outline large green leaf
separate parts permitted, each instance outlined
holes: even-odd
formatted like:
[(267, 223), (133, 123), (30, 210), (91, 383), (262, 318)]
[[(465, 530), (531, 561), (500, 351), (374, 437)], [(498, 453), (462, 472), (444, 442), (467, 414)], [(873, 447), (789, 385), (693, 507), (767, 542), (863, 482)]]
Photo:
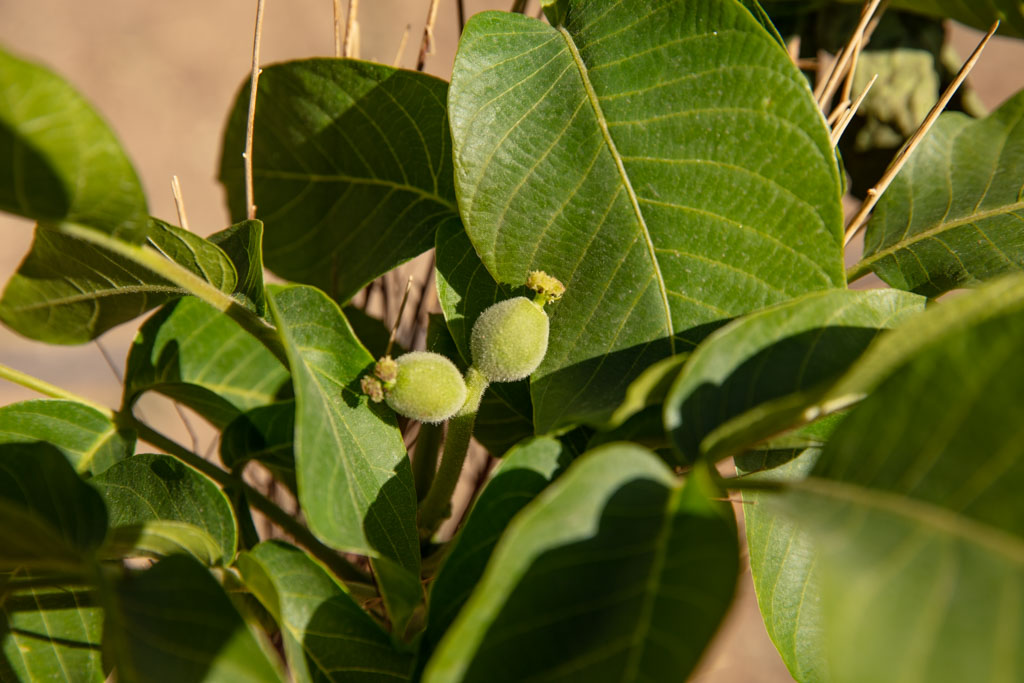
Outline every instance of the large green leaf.
[(529, 270), (540, 268), (561, 279), (569, 290), (553, 312), (548, 356), (533, 377), (534, 418), (539, 434), (565, 423), (604, 417), (617, 405), (630, 381), (652, 362), (697, 343), (711, 325), (806, 292), (842, 285), (840, 180), (827, 131), (806, 82), (776, 40), (735, 0), (648, 0), (629, 4), (606, 0), (572, 0), (565, 26), (556, 28), (518, 14), (484, 13), (473, 16), (463, 35), (454, 70), (450, 99), (459, 206), (467, 231), (485, 266), (499, 283), (521, 284)]
[(412, 663), (411, 655), (396, 651), (389, 635), (378, 626), (345, 589), (307, 555), (297, 548), (278, 542), (265, 542), (239, 557), (239, 566), (245, 583), (277, 621), (280, 627), (291, 672), (299, 683), (318, 681), (371, 681), (408, 679)]
[(1018, 680), (1024, 675), (1024, 654), (1016, 625), (1024, 619), (1024, 497), (1024, 433), (1020, 419), (1020, 388), (1024, 380), (1020, 349), (1024, 341), (1024, 313), (1018, 311), (990, 318), (946, 336), (942, 344), (929, 347), (888, 378), (841, 422), (809, 478), (795, 484), (780, 500), (814, 536), (821, 557), (818, 567), (824, 630), (832, 678), (837, 681), (919, 680), (932, 682)]
[(135, 434), (118, 428), (109, 417), (90, 407), (74, 401), (43, 399), (26, 401), (0, 407), (0, 443), (27, 443), (45, 441), (61, 450), (75, 470), (81, 474), (96, 474), (134, 453)]
[(337, 305), (323, 293), (311, 287), (291, 286), (269, 289), (269, 307), (287, 353), (293, 376), (296, 407), (294, 449), (299, 500), (312, 532), (334, 548), (370, 555), (378, 561), (376, 568), (393, 621), (400, 625), (410, 615), (397, 606), (420, 601), (419, 570), (419, 543), (416, 528), (416, 495), (409, 461), (393, 412), (383, 404), (374, 404), (360, 391), (360, 377), (372, 368), (374, 360), (356, 338)]
[(70, 571), (80, 571), (104, 539), (107, 529), (107, 513), (103, 502), (97, 492), (80, 478), (61, 451), (46, 442), (0, 444), (0, 570), (15, 569), (21, 567)]
[[(451, 222), (438, 229), (436, 244), (436, 268), (438, 297), (455, 350), (446, 354), (453, 358), (462, 369), (471, 364), (470, 341), (472, 326), (479, 314), (494, 303), (524, 292), (496, 283), (481, 262), (460, 222)], [(494, 384), (489, 387), (480, 406), (473, 435), (495, 455), (500, 455), (517, 442), (533, 434), (532, 410), (528, 381)]]
[[(264, 67), (259, 83), (253, 149), (254, 198), (265, 227), (264, 248), (267, 267), (285, 279), (314, 284), (343, 302), (376, 277), (433, 246), (434, 230), (444, 221), (458, 221), (454, 198), (450, 138), (445, 104), (447, 84), (425, 74), (355, 60), (309, 59)], [(227, 127), (219, 176), (226, 187), (232, 216), (238, 221), (246, 216), (242, 155), (250, 90), (245, 86), (238, 96)]]
[(96, 606), (94, 597), (88, 590), (60, 588), (35, 588), (4, 597), (0, 602), (0, 680), (7, 682), (35, 683), (45, 681), (61, 681), (67, 683), (102, 683), (106, 679), (101, 660), (102, 610)]
[(266, 304), (264, 291), (262, 245), (263, 235), (263, 223), (257, 220), (245, 220), (209, 236), (208, 241), (220, 248), (233, 263), (237, 276), (236, 292), (240, 294), (251, 308), (260, 316), (265, 315)]
[(132, 241), (142, 241), (147, 230), (148, 212), (140, 181), (114, 134), (83, 97), (65, 81), (42, 66), (21, 60), (0, 49), (0, 209), (45, 222), (72, 222), (90, 226)]
[(104, 586), (103, 597), (105, 612), (103, 644), (105, 657), (115, 666), (118, 681), (125, 683), (179, 683), (183, 681), (214, 681), (279, 682), (281, 678), (275, 665), (261, 646), (220, 585), (206, 568), (188, 555), (174, 555), (160, 561), (144, 572), (129, 574)]
[[(116, 464), (90, 481), (102, 495), (108, 509), (111, 529), (142, 532), (147, 521), (166, 521), (184, 523), (207, 533), (216, 543), (217, 555), (207, 558), (213, 563), (231, 564), (236, 548), (236, 523), (230, 504), (222, 491), (209, 479), (171, 456), (152, 454), (140, 454)], [(144, 552), (154, 549), (141, 544), (137, 549)], [(173, 530), (173, 526), (167, 525), (162, 528), (165, 533)], [(182, 536), (190, 533), (186, 529), (181, 531)]]
[[(31, 250), (5, 288), (0, 304), (0, 320), (19, 333), (31, 338), (51, 343), (70, 344), (86, 343), (112, 327), (134, 318), (167, 301), (189, 293), (159, 276), (141, 264), (65, 233), (39, 225), (36, 230)], [(233, 264), (217, 246), (185, 230), (153, 219), (146, 234), (148, 245), (224, 292), (230, 293), (234, 290), (237, 279)]]
[(651, 452), (629, 444), (601, 448), (582, 456), (557, 480), (513, 519), (493, 554), (482, 579), (429, 662), (423, 681), (523, 681), (533, 676), (559, 680), (611, 681), (682, 680), (691, 672), (731, 601), (738, 572), (738, 552), (731, 509), (708, 498), (717, 495), (704, 470), (696, 471), (684, 484)]
[(922, 297), (894, 290), (853, 291), (839, 289), (813, 293), (741, 318), (714, 333), (704, 341), (690, 357), (665, 399), (665, 425), (675, 446), (686, 460), (700, 455), (702, 439), (721, 424), (759, 404), (797, 392), (835, 378), (855, 361), (882, 329), (895, 326), (912, 314), (923, 310), (925, 301)]
[(420, 645), (422, 657), (427, 657), (437, 645), (476, 586), (501, 535), (513, 517), (555, 479), (571, 461), (571, 456), (558, 440), (548, 437), (539, 437), (513, 447), (504, 457), (471, 509), (430, 589), (428, 625)]
[(226, 315), (193, 296), (166, 305), (142, 325), (130, 351), (126, 367), (124, 405), (131, 406), (144, 391), (155, 390), (187, 405), (221, 429), (247, 410), (273, 403), (288, 382), (289, 372), (266, 347)]
[[(828, 680), (823, 642), (820, 597), (815, 567), (818, 560), (812, 541), (796, 522), (762, 503), (766, 495), (751, 491), (743, 494), (744, 501), (743, 510), (751, 573), (759, 607), (767, 632), (795, 680), (821, 682)], [(820, 449), (813, 448), (802, 451), (777, 451), (749, 453), (736, 458), (737, 472), (762, 481), (796, 481), (802, 479), (812, 468), (820, 455)]]
[(1024, 270), (1024, 92), (1019, 93), (982, 121), (954, 112), (943, 114), (881, 199), (867, 228), (864, 258), (851, 272), (851, 279), (873, 271), (892, 286), (935, 296), (954, 288), (977, 284), (1003, 273)]

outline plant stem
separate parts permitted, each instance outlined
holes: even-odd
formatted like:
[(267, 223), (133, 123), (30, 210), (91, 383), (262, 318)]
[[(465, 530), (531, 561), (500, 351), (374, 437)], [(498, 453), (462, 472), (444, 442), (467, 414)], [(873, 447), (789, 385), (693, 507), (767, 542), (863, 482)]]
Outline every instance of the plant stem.
[(7, 380), (24, 387), (50, 397), (77, 402), (88, 406), (103, 414), (107, 417), (113, 419), (115, 413), (109, 408), (101, 405), (43, 380), (27, 374), (0, 363), (0, 378)]
[(214, 480), (224, 488), (240, 490), (250, 504), (292, 537), (340, 578), (351, 581), (368, 582), (368, 576), (336, 552), (316, 539), (310, 530), (262, 494), (238, 478), (210, 463), (181, 445), (128, 414), (123, 413), (119, 415), (122, 424), (137, 431), (142, 439), (158, 447)]
[(422, 423), (416, 442), (412, 460), (412, 465), (415, 487), (417, 494), (418, 500), (422, 501), (429, 491), (435, 475), (439, 450), (443, 431), (442, 425), (438, 424)]
[(288, 363), (284, 349), (274, 329), (249, 310), (242, 306), (230, 295), (220, 290), (182, 266), (155, 251), (131, 244), (92, 229), (72, 223), (62, 223), (57, 227), (61, 232), (114, 253), (142, 266), (227, 315), (258, 340), (287, 367)]
[(464, 464), (480, 403), (488, 384), (487, 378), (474, 367), (470, 367), (466, 374), (467, 396), (463, 406), (449, 422), (441, 463), (429, 492), (419, 507), (419, 525), (422, 538), (429, 538), (441, 523), (450, 516), (450, 502)]

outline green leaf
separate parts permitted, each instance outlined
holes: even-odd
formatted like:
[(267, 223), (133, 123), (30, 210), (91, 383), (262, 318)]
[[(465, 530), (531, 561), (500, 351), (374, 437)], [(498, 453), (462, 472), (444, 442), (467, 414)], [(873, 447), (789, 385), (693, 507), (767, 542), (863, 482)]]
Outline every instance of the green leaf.
[(0, 680), (13, 682), (62, 681), (69, 683), (103, 683), (106, 679), (101, 659), (102, 610), (94, 605), (95, 599), (89, 591), (59, 587), (55, 588), (36, 588), (5, 597), (0, 604)]
[(293, 443), (294, 439), (295, 405), (293, 400), (255, 408), (239, 416), (225, 427), (220, 440), (220, 457), (225, 466), (233, 472), (240, 472), (247, 461), (256, 460), (266, 467), (293, 492), (297, 491)]
[(230, 318), (197, 298), (187, 297), (164, 307), (142, 325), (130, 351), (125, 372), (124, 406), (131, 407), (144, 391), (155, 390), (190, 407), (217, 427), (222, 428), (248, 410), (276, 402), (289, 380), (288, 371), (267, 348)]
[(236, 292), (240, 294), (257, 315), (265, 316), (266, 308), (263, 275), (263, 258), (262, 254), (263, 222), (256, 220), (245, 220), (209, 236), (208, 241), (220, 248), (233, 263), (237, 276)]
[(78, 473), (88, 475), (100, 473), (113, 464), (129, 456), (134, 452), (135, 434), (118, 428), (109, 417), (90, 407), (74, 401), (43, 399), (26, 401), (0, 407), (0, 443), (27, 443), (45, 441), (59, 449)]
[(422, 658), (429, 656), (450, 626), (477, 584), (500, 537), (514, 516), (552, 482), (565, 468), (572, 459), (561, 443), (551, 437), (538, 437), (513, 447), (503, 458), (471, 509), (430, 589), (428, 625), (420, 645)]
[(810, 477), (793, 485), (778, 501), (813, 535), (821, 560), (818, 567), (827, 654), (834, 681), (918, 680), (939, 683), (969, 680), (1017, 680), (1024, 674), (1024, 655), (1015, 626), (1024, 618), (1021, 596), (1024, 583), (1024, 448), (1019, 399), (1024, 372), (1019, 350), (1024, 342), (1024, 313), (1018, 310), (961, 329), (925, 350), (883, 382), (868, 399), (852, 410), (830, 439)]
[(265, 542), (240, 556), (238, 563), (245, 583), (279, 623), (290, 668), (298, 683), (317, 681), (368, 681), (408, 679), (412, 662), (410, 655), (396, 651), (389, 636), (359, 606), (350, 594), (303, 551), (280, 542)]
[(469, 236), (489, 272), (500, 283), (522, 284), (529, 270), (542, 269), (566, 283), (567, 295), (551, 311), (551, 338), (547, 357), (532, 379), (535, 424), (539, 434), (573, 421), (603, 419), (619, 403), (629, 383), (650, 363), (694, 345), (714, 324), (806, 292), (842, 285), (840, 180), (828, 135), (806, 82), (777, 41), (735, 0), (651, 0), (639, 16), (634, 7), (611, 0), (571, 0), (565, 27), (555, 28), (518, 14), (482, 13), (472, 17), (464, 32), (455, 64), (450, 99), (459, 206)]
[[(112, 529), (128, 529), (121, 532), (120, 540), (138, 530), (141, 538), (151, 538), (157, 533), (172, 541), (179, 536), (182, 545), (192, 548), (195, 535), (188, 529), (178, 532), (175, 525), (145, 526), (151, 521), (162, 521), (183, 523), (207, 533), (215, 543), (216, 553), (204, 557), (212, 563), (230, 563), (234, 556), (236, 547), (236, 523), (230, 504), (222, 491), (208, 478), (168, 455), (140, 454), (116, 464), (91, 480), (104, 499), (108, 510)], [(138, 545), (140, 550), (157, 550), (149, 540), (147, 545)]]
[(0, 50), (0, 209), (39, 221), (80, 223), (134, 242), (143, 241), (147, 229), (148, 213), (145, 197), (138, 176), (113, 133), (87, 101), (64, 80), (47, 69)]
[(0, 444), (0, 570), (23, 568), (81, 571), (91, 555), (101, 544), (107, 531), (107, 511), (98, 493), (80, 478), (61, 451), (46, 442)]
[[(9, 281), (0, 300), (0, 320), (19, 333), (36, 340), (62, 344), (78, 344), (87, 342), (108, 330), (170, 300), (189, 293), (136, 262), (73, 236), (38, 225), (30, 252)], [(232, 263), (218, 247), (187, 231), (153, 219), (146, 234), (148, 245), (222, 291), (229, 293), (235, 288), (236, 276)]]
[(700, 446), (706, 452), (720, 455), (735, 452), (740, 447), (747, 447), (760, 440), (821, 419), (843, 410), (860, 401), (872, 391), (896, 369), (926, 349), (939, 346), (963, 330), (993, 317), (1024, 309), (1024, 275), (1011, 274), (962, 295), (929, 307), (927, 311), (911, 317), (897, 329), (882, 335), (838, 379), (764, 403), (723, 423), (703, 439)]
[[(527, 293), (524, 286), (516, 289), (496, 283), (483, 265), (460, 223), (450, 223), (438, 229), (435, 255), (438, 297), (456, 352), (447, 354), (463, 369), (471, 365), (470, 341), (472, 326), (478, 316), (488, 307), (499, 301)], [(478, 412), (473, 435), (495, 455), (500, 455), (513, 445), (534, 434), (529, 383), (525, 381), (493, 384), (489, 387)]]
[(883, 196), (874, 212), (866, 234), (864, 258), (851, 272), (852, 279), (873, 271), (892, 286), (933, 297), (958, 287), (975, 285), (1005, 273), (1022, 271), (1024, 264), (1024, 92), (1020, 92), (985, 119), (977, 120), (953, 111), (942, 115)]
[(855, 361), (883, 328), (896, 326), (912, 314), (923, 310), (925, 301), (919, 296), (893, 290), (854, 291), (839, 289), (810, 294), (741, 318), (715, 332), (696, 349), (672, 386), (665, 401), (665, 427), (683, 458), (691, 460), (701, 454), (701, 440), (718, 426), (762, 403), (797, 393), (837, 377)]
[(285, 347), (293, 375), (296, 406), (294, 447), (299, 500), (311, 529), (322, 541), (338, 549), (365, 554), (377, 559), (390, 581), (378, 573), (386, 603), (399, 632), (408, 614), (398, 606), (420, 601), (419, 574), (419, 543), (416, 528), (416, 495), (409, 461), (393, 411), (382, 404), (372, 404), (359, 388), (359, 378), (371, 369), (374, 360), (356, 338), (337, 305), (323, 293), (309, 286), (272, 287), (269, 291), (269, 308)]
[[(797, 523), (763, 503), (766, 495), (749, 490), (743, 493), (743, 509), (750, 568), (759, 607), (767, 631), (794, 679), (800, 681), (828, 681), (827, 664), (823, 650), (824, 642), (819, 590), (815, 568), (818, 561), (812, 540)], [(802, 451), (781, 451), (748, 453), (735, 458), (738, 472), (761, 481), (798, 481), (806, 476), (820, 456), (820, 449), (813, 448)]]
[(175, 555), (163, 559), (144, 572), (129, 574), (104, 586), (103, 599), (106, 614), (103, 641), (105, 658), (113, 663), (120, 683), (179, 683), (183, 681), (243, 681), (256, 683), (281, 681), (282, 677), (222, 588), (205, 567), (187, 555)]
[[(254, 196), (265, 227), (264, 246), (267, 268), (286, 279), (316, 285), (339, 301), (346, 301), (372, 279), (432, 247), (435, 228), (447, 221), (458, 221), (454, 197), (450, 139), (446, 109), (447, 84), (429, 75), (354, 60), (308, 59), (264, 67), (259, 83), (253, 145)], [(250, 91), (246, 85), (238, 96), (227, 127), (219, 176), (226, 188), (232, 216), (238, 221), (246, 216), (242, 156)]]
[(661, 360), (647, 367), (627, 388), (623, 402), (612, 412), (606, 424), (601, 426), (607, 429), (613, 429), (622, 425), (634, 416), (646, 409), (660, 406), (664, 401), (672, 384), (689, 358), (689, 354), (681, 353)]
[(681, 680), (687, 677), (729, 606), (738, 574), (738, 551), (730, 507), (708, 499), (717, 494), (705, 470), (695, 471), (684, 486), (656, 456), (637, 446), (615, 444), (587, 453), (514, 518), (496, 547), (482, 579), (428, 664), (423, 681), (519, 681), (542, 675), (550, 679), (602, 681)]

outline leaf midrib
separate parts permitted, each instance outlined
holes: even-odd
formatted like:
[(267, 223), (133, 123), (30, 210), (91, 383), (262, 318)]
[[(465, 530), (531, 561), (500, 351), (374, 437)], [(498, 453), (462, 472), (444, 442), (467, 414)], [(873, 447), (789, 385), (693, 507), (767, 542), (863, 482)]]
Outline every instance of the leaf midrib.
[(1024, 565), (1024, 540), (1006, 531), (927, 501), (917, 499), (897, 493), (875, 489), (868, 489), (860, 485), (814, 477), (810, 477), (792, 486), (796, 490), (801, 490), (869, 508), (894, 514), (908, 520), (922, 524), (938, 532), (956, 537), (968, 543), (1002, 556), (1019, 565)]
[(901, 250), (908, 249), (915, 244), (954, 229), (1006, 214), (1011, 214), (1016, 211), (1024, 208), (1024, 201), (1018, 201), (1013, 203), (946, 222), (941, 222), (908, 238), (899, 241), (863, 259), (849, 270), (846, 278), (851, 282), (867, 274), (871, 269), (872, 264)]
[(669, 304), (667, 288), (657, 259), (652, 238), (644, 216), (640, 208), (637, 196), (625, 168), (623, 160), (611, 135), (597, 95), (589, 78), (587, 67), (580, 54), (571, 35), (562, 25), (556, 28), (562, 35), (577, 67), (580, 77), (606, 145), (613, 159), (641, 231), (658, 285), (666, 320), (666, 335), (669, 339), (672, 354), (675, 354), (675, 338), (673, 334), (673, 328), (671, 308)]

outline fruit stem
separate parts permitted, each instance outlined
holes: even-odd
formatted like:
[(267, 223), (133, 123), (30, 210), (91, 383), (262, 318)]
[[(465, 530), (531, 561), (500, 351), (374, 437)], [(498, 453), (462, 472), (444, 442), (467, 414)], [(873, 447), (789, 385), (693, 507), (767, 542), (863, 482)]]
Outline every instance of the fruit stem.
[(422, 501), (427, 494), (434, 479), (443, 432), (442, 424), (421, 423), (413, 454), (412, 465), (414, 479), (418, 500)]
[(466, 374), (467, 396), (462, 407), (449, 422), (440, 466), (435, 476), (433, 484), (419, 507), (419, 523), (421, 539), (428, 539), (451, 514), (451, 498), (461, 473), (472, 435), (476, 417), (481, 401), (488, 384), (486, 377), (474, 367), (470, 367)]

